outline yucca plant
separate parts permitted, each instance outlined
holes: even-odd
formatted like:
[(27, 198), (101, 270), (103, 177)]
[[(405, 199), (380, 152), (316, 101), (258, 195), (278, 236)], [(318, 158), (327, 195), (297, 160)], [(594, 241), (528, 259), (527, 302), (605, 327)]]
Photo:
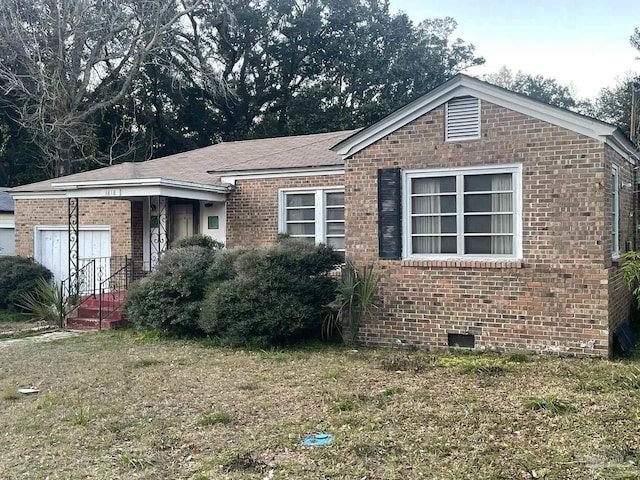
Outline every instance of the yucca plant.
[(34, 290), (23, 292), (19, 295), (14, 305), (29, 316), (32, 321), (43, 321), (51, 325), (64, 326), (64, 304), (60, 290), (56, 286), (41, 278), (36, 281), (36, 285)]
[(329, 304), (333, 312), (325, 319), (323, 326), (323, 335), (327, 338), (332, 337), (337, 330), (344, 342), (349, 345), (355, 345), (361, 324), (371, 317), (375, 309), (379, 308), (375, 301), (375, 295), (377, 291), (380, 279), (379, 275), (372, 266), (365, 266), (361, 273), (352, 263), (348, 262), (342, 269), (342, 274), (337, 286), (337, 291), (335, 300)]

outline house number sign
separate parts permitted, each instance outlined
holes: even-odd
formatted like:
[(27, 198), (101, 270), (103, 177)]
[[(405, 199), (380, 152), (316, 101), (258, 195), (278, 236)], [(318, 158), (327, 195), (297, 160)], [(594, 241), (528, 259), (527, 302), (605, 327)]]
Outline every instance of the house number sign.
[(121, 192), (121, 189), (105, 189), (104, 192), (104, 196), (111, 197), (115, 197), (120, 196)]

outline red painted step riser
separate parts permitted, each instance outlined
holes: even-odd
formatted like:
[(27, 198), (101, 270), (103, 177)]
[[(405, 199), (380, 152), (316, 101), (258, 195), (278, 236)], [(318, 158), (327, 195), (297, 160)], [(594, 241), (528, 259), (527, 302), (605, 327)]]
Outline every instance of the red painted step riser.
[[(98, 299), (91, 299), (86, 301), (81, 305), (84, 306), (88, 306), (92, 307), (97, 308), (99, 307), (100, 303)], [(123, 302), (119, 300), (103, 300), (102, 305), (105, 306), (120, 306)]]
[[(67, 323), (67, 328), (71, 329), (84, 330), (99, 330), (99, 324), (97, 320), (91, 319), (70, 319)], [(124, 320), (113, 320), (115, 321), (104, 320), (102, 323), (102, 329), (106, 330), (123, 327), (129, 324)]]
[[(77, 317), (81, 318), (94, 319), (98, 319), (100, 312), (98, 308), (80, 307), (77, 312)], [(118, 310), (108, 312), (103, 311), (103, 318), (114, 319), (120, 320), (124, 314)]]

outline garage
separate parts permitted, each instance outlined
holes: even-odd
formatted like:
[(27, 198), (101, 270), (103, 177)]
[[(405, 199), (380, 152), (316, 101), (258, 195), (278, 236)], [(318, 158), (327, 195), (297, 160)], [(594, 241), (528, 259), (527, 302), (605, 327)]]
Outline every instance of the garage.
[[(68, 228), (65, 224), (57, 226), (35, 226), (34, 255), (35, 260), (53, 272), (55, 282), (57, 283), (69, 277), (69, 259)], [(101, 278), (107, 278), (109, 274), (111, 251), (111, 236), (110, 225), (94, 225), (92, 226), (81, 226), (79, 233), (79, 263), (80, 267), (92, 259), (99, 259), (97, 265), (101, 270)]]

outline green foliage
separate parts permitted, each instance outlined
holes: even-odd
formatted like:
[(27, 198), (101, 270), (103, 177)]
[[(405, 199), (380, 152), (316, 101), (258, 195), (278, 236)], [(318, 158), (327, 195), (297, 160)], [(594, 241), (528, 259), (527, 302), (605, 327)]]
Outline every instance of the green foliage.
[(13, 307), (15, 302), (22, 293), (34, 290), (36, 288), (38, 279), (42, 279), (48, 282), (52, 277), (52, 273), (47, 269), (31, 259), (15, 256), (0, 256), (0, 309), (4, 309)]
[(323, 325), (324, 336), (331, 337), (334, 331), (338, 331), (347, 345), (355, 345), (361, 324), (371, 319), (374, 311), (378, 306), (374, 302), (380, 279), (379, 274), (370, 266), (365, 266), (360, 273), (352, 263), (348, 262), (343, 268), (341, 277), (338, 282), (336, 298), (329, 305), (333, 310), (331, 314), (325, 318)]
[(172, 248), (183, 248), (193, 246), (197, 246), (205, 248), (212, 250), (219, 250), (224, 248), (224, 243), (214, 240), (210, 237), (205, 235), (197, 234), (190, 237), (179, 240), (174, 243)]
[(155, 271), (131, 286), (125, 298), (124, 309), (129, 319), (137, 328), (162, 330), (172, 334), (195, 334), (199, 332), (198, 319), (206, 285), (206, 273), (215, 255), (213, 250), (199, 246), (189, 246), (168, 251), (161, 258)]
[(550, 413), (557, 414), (573, 413), (576, 409), (574, 407), (552, 395), (548, 395), (541, 397), (533, 397), (528, 400), (525, 405), (528, 409), (534, 411), (543, 410)]
[(22, 322), (26, 319), (22, 313), (11, 310), (0, 310), (0, 323), (11, 322)]
[(505, 355), (505, 360), (509, 363), (525, 363), (530, 361), (531, 359), (530, 354), (522, 352), (511, 352), (506, 354)]
[(622, 268), (622, 274), (625, 285), (631, 290), (633, 295), (638, 300), (638, 306), (640, 306), (640, 252), (630, 251), (621, 255), (624, 261)]
[[(620, 127), (627, 137), (631, 134), (632, 89), (636, 88), (636, 98), (640, 97), (640, 76), (629, 75), (618, 81), (616, 85), (602, 89), (595, 100), (593, 116)], [(640, 141), (640, 125), (636, 121), (636, 142)]]
[(203, 415), (198, 421), (198, 425), (203, 426), (209, 426), (217, 424), (226, 424), (231, 422), (232, 418), (230, 414), (226, 412), (222, 411), (216, 411)]
[(200, 328), (207, 334), (218, 337), (222, 343), (230, 345), (273, 346), (311, 337), (316, 337), (319, 333), (325, 308), (334, 294), (335, 281), (326, 274), (341, 262), (339, 255), (325, 245), (315, 246), (292, 239), (283, 238), (269, 248), (248, 248), (222, 252), (217, 255), (208, 273), (211, 284), (202, 307), (199, 323)]
[(29, 291), (25, 291), (19, 294), (14, 304), (34, 321), (43, 321), (51, 325), (58, 325), (62, 327), (64, 323), (64, 302), (59, 288), (42, 278), (38, 278), (34, 289)]
[(519, 71), (514, 75), (512, 71), (507, 67), (503, 67), (495, 74), (486, 75), (485, 79), (491, 83), (528, 96), (534, 99), (562, 108), (576, 110), (578, 106), (578, 104), (572, 95), (569, 87), (559, 84), (555, 79), (543, 77), (542, 75), (530, 75)]

